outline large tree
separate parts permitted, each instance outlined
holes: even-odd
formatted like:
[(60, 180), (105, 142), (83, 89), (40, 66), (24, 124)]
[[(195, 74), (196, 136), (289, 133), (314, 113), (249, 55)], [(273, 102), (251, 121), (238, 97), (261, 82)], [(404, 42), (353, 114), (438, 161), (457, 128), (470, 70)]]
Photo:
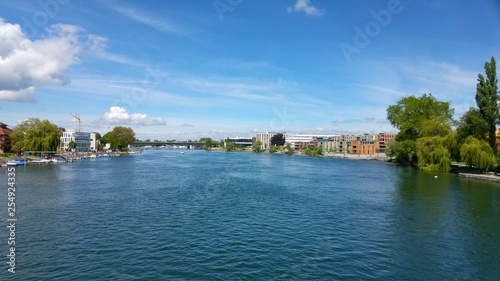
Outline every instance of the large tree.
[(496, 166), (496, 158), (493, 150), (488, 143), (483, 140), (479, 140), (471, 136), (469, 136), (464, 142), (461, 148), (461, 155), (463, 160), (467, 165), (471, 167), (475, 167), (483, 170), (487, 170)]
[(478, 74), (478, 80), (475, 99), (481, 116), (486, 122), (488, 126), (487, 137), (488, 142), (495, 153), (496, 151), (496, 136), (495, 138), (496, 125), (499, 116), (498, 101), (498, 81), (496, 75), (496, 63), (494, 57), (492, 57), (490, 62), (486, 62), (484, 67), (486, 75), (486, 78), (482, 74)]
[(255, 141), (252, 145), (252, 151), (255, 152), (260, 153), (262, 151), (261, 146), (262, 146), (262, 142), (259, 140)]
[[(427, 133), (435, 131), (440, 133), (448, 130), (444, 129), (451, 124), (453, 120), (452, 118), (454, 110), (450, 108), (450, 103), (436, 100), (432, 94), (424, 94), (421, 97), (409, 96), (401, 98), (396, 105), (392, 105), (387, 108), (387, 118), (393, 126), (399, 129), (400, 131), (397, 136), (396, 140), (400, 141), (407, 140), (411, 140), (416, 141), (418, 137), (422, 136), (422, 131), (425, 127), (425, 133)], [(436, 126), (435, 130), (434, 130), (428, 126)]]
[(122, 150), (126, 150), (129, 144), (131, 144), (135, 139), (135, 134), (132, 128), (128, 127), (116, 126), (113, 130), (107, 133), (102, 137), (102, 141), (106, 143), (109, 143), (111, 148), (121, 149)]
[[(418, 162), (417, 143), (417, 139), (428, 137), (444, 137), (450, 134), (453, 121), (452, 117), (454, 112), (449, 103), (436, 100), (433, 95), (424, 93), (421, 97), (409, 96), (403, 97), (394, 105), (387, 107), (387, 118), (393, 126), (400, 130), (396, 138), (396, 142), (391, 143), (387, 152), (388, 156), (394, 157), (398, 164), (415, 166)], [(420, 153), (421, 156), (428, 157), (445, 156), (450, 157), (443, 152), (443, 146), (433, 146), (440, 151), (425, 151)], [(427, 160), (426, 158), (420, 168), (430, 165), (436, 165), (440, 162)], [(439, 169), (433, 166), (427, 169)], [(439, 165), (439, 167), (443, 167), (447, 165)], [(421, 142), (420, 146), (424, 145)]]
[(270, 141), (272, 145), (279, 146), (283, 146), (285, 143), (285, 138), (283, 134), (282, 133), (278, 133), (272, 137)]
[(422, 137), (417, 140), (417, 147), (418, 167), (423, 170), (428, 171), (440, 171), (447, 172), (451, 170), (451, 156), (449, 151), (444, 145), (445, 137), (437, 136), (432, 137)]
[(210, 138), (203, 138), (199, 140), (204, 143), (203, 145), (203, 149), (207, 150), (211, 150), (212, 146), (213, 148), (214, 143), (212, 139)]
[(37, 118), (30, 118), (15, 126), (10, 137), (12, 140), (12, 150), (17, 151), (23, 150), (26, 151), (56, 151), (60, 142), (60, 135), (58, 126), (47, 120), (42, 121)]
[(482, 117), (478, 109), (471, 107), (460, 119), (457, 129), (457, 134), (458, 142), (461, 143), (469, 136), (472, 136), (477, 139), (487, 141), (488, 132), (489, 128), (487, 123)]

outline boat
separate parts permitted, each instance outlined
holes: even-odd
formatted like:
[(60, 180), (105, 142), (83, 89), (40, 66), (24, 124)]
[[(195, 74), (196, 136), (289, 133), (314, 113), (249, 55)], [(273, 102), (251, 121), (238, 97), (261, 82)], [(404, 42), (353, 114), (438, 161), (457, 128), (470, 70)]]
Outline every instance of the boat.
[(51, 162), (54, 163), (64, 163), (68, 161), (65, 158), (61, 157), (55, 157), (51, 159)]
[(49, 159), (42, 159), (38, 160), (32, 160), (31, 163), (38, 163), (47, 164), (51, 163), (51, 160)]
[(22, 166), (26, 165), (26, 161), (24, 160), (10, 160), (7, 162), (7, 166)]
[(181, 154), (184, 154), (184, 152), (181, 152)]

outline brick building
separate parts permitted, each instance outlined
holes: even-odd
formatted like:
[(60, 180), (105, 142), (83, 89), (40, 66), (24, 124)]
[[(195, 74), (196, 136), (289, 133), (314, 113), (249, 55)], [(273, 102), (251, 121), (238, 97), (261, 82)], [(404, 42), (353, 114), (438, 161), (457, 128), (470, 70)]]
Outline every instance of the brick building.
[(13, 131), (14, 130), (9, 129), (7, 124), (1, 123), (0, 121), (0, 153), (5, 153), (11, 150), (12, 145), (10, 137), (10, 135)]

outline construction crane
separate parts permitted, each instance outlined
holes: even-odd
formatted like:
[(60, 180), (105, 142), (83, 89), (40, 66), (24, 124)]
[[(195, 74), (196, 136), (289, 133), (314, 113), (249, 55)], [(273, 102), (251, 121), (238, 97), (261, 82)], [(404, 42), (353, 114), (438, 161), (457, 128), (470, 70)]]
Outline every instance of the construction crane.
[(81, 123), (80, 116), (77, 114), (71, 114), (70, 112), (70, 115), (74, 118), (78, 120), (78, 132), (80, 132), (80, 121)]

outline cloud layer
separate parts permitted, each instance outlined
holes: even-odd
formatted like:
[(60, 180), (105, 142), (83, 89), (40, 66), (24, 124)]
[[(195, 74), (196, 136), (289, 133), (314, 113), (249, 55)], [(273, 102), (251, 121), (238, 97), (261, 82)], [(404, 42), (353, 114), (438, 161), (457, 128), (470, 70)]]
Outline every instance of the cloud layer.
[(104, 113), (102, 118), (106, 123), (118, 125), (130, 125), (145, 126), (160, 125), (164, 125), (167, 123), (161, 118), (156, 118), (148, 119), (147, 114), (135, 113), (129, 114), (125, 108), (115, 106), (110, 108), (109, 112)]

